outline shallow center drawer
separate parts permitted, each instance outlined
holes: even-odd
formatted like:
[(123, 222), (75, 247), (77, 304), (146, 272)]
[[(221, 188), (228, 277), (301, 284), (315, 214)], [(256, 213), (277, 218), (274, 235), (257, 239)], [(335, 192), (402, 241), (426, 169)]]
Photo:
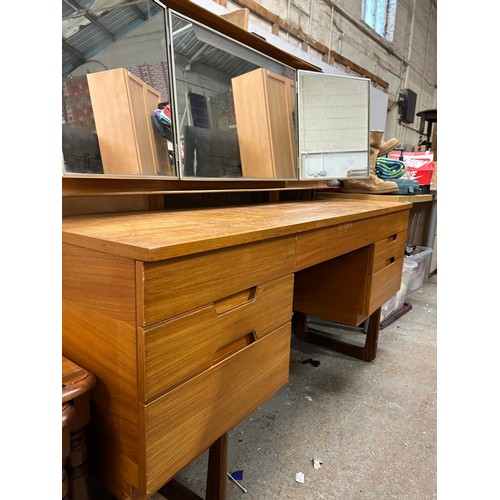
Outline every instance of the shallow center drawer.
[(265, 283), (161, 323), (147, 329), (139, 328), (139, 342), (144, 344), (139, 350), (139, 369), (144, 374), (138, 378), (144, 381), (144, 386), (140, 388), (139, 399), (145, 402), (208, 368), (232, 353), (261, 338), (290, 321), (292, 314), (293, 290), (293, 274), (282, 278)]
[(137, 262), (138, 318), (138, 325), (149, 325), (207, 304), (262, 283), (293, 273), (295, 245), (295, 240), (293, 236), (272, 239), (222, 249), (158, 262), (147, 263)]

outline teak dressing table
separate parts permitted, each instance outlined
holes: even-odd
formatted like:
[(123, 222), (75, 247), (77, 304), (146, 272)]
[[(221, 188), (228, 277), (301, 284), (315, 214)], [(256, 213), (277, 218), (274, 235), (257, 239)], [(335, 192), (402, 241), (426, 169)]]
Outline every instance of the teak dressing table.
[[(288, 381), (292, 311), (297, 315), (296, 334), (308, 341), (321, 343), (368, 361), (376, 356), (380, 306), (399, 289), (410, 203), (329, 199), (214, 208), (72, 216), (63, 218), (63, 354), (95, 374), (97, 382), (93, 394), (93, 412), (89, 432), (91, 471), (116, 498), (146, 498), (163, 487), (186, 465), (210, 447), (218, 464), (214, 469), (221, 480), (211, 498), (224, 498), (226, 434)], [(309, 336), (304, 322), (308, 313), (355, 326), (371, 317), (365, 348)]]

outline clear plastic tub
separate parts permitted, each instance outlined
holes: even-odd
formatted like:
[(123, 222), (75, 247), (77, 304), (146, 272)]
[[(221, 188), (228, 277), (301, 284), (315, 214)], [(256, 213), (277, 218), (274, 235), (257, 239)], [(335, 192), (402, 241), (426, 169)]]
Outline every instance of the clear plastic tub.
[(420, 288), (423, 284), (429, 269), (430, 261), (432, 253), (432, 248), (417, 246), (410, 256), (405, 256), (405, 261), (413, 262), (417, 265), (413, 267), (409, 277), (407, 294), (410, 293)]
[(392, 313), (399, 310), (403, 307), (408, 291), (408, 287), (409, 281), (417, 274), (418, 263), (406, 257), (404, 259), (401, 286), (398, 292), (391, 297), (387, 302), (383, 304), (381, 311), (381, 322)]

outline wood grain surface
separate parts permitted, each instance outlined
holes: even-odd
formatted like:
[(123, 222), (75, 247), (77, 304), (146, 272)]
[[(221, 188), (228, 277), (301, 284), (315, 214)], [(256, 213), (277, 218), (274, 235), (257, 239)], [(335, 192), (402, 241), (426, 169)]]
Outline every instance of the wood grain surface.
[(411, 204), (398, 202), (343, 200), (329, 200), (276, 203), (193, 210), (170, 210), (141, 213), (141, 217), (137, 217), (137, 213), (76, 216), (62, 218), (63, 242), (148, 262), (217, 249), (230, 246), (312, 230), (403, 211), (406, 216)]

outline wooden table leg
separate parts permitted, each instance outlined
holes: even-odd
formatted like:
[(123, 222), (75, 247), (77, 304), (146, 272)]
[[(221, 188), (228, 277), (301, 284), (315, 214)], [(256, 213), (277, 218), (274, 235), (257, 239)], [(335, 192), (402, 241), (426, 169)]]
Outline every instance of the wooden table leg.
[(158, 490), (160, 494), (169, 500), (203, 500), (203, 498), (199, 496), (192, 491), (181, 483), (175, 479), (171, 479), (168, 483)]
[(228, 479), (227, 476), (227, 459), (228, 437), (227, 433), (223, 435), (210, 447), (206, 491), (206, 500), (224, 500), (226, 496), (226, 491)]
[(307, 328), (307, 314), (295, 311), (294, 315), (296, 318), (295, 331), (296, 335), (300, 340), (331, 349), (367, 362), (373, 361), (376, 358), (380, 325), (380, 318), (381, 308), (378, 308), (369, 318), (369, 323), (364, 346), (360, 346), (326, 336), (321, 332)]
[(74, 410), (74, 417), (70, 424), (70, 440), (71, 444), (70, 453), (66, 462), (66, 470), (69, 480), (69, 497), (73, 500), (89, 500), (87, 465), (86, 426), (91, 421), (90, 398), (90, 392), (96, 384), (95, 376), (67, 358), (62, 356), (62, 404), (70, 403)]
[(307, 314), (300, 312), (294, 312), (293, 318), (294, 320), (295, 335), (302, 341), (307, 342), (309, 341), (308, 335), (307, 320)]
[(75, 413), (74, 407), (67, 403), (62, 404), (62, 500), (69, 500), (70, 496), (69, 478), (67, 471), (67, 461), (71, 453), (71, 443), (70, 422), (74, 419)]
[[(209, 450), (209, 454), (205, 500), (225, 500), (227, 484), (228, 480), (227, 475), (227, 460), (228, 434), (226, 433), (214, 442)], [(190, 490), (175, 479), (173, 479), (160, 489), (159, 493), (171, 500), (203, 500), (202, 498)]]

